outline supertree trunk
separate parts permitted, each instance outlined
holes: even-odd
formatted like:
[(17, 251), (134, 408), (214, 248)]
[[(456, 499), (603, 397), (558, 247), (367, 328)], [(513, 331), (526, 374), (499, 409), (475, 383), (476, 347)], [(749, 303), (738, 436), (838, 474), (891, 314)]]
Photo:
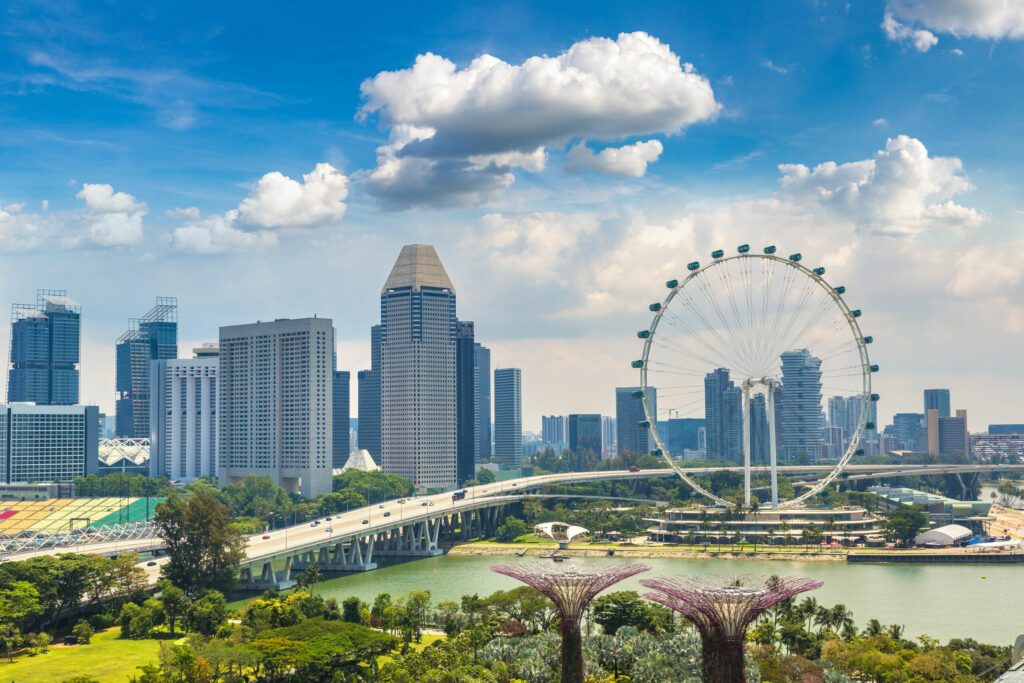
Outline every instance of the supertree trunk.
[(562, 618), (560, 628), (562, 641), (561, 654), (561, 683), (583, 683), (585, 676), (582, 639), (579, 622)]
[(702, 660), (702, 683), (746, 683), (745, 669), (744, 645), (742, 640), (737, 641), (733, 639), (709, 639), (703, 643), (705, 650)]

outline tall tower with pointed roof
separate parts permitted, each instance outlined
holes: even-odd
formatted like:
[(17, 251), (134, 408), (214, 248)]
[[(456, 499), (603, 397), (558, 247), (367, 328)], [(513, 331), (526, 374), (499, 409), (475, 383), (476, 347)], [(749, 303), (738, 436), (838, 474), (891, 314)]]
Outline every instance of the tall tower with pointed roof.
[(420, 489), (447, 489), (457, 487), (456, 295), (455, 290), (434, 248), (429, 245), (406, 245), (402, 249), (381, 291), (381, 463), (384, 471), (408, 477)]

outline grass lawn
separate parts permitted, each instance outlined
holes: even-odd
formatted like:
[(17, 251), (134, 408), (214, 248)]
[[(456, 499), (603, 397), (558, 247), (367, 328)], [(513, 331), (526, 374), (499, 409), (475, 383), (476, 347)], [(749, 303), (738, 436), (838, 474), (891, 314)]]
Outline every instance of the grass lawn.
[(35, 656), (23, 656), (8, 664), (5, 659), (0, 665), (0, 681), (18, 683), (59, 683), (74, 676), (87, 675), (103, 683), (126, 683), (130, 675), (136, 675), (140, 673), (136, 667), (157, 661), (161, 642), (173, 642), (169, 634), (160, 633), (157, 639), (131, 640), (119, 638), (120, 628), (115, 627), (95, 635), (89, 645), (73, 646), (52, 645), (48, 653)]
[[(420, 643), (414, 642), (410, 643), (410, 651), (419, 652), (435, 642), (445, 639), (447, 636), (435, 634), (423, 634)], [(380, 666), (394, 659), (392, 655), (383, 655), (377, 658), (377, 664)]]

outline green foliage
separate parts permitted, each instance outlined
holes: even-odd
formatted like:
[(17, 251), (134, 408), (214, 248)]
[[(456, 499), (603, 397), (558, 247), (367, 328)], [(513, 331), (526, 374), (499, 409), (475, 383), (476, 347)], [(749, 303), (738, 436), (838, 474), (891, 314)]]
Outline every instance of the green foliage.
[(494, 483), (496, 480), (496, 476), (492, 469), (480, 468), (476, 473), (476, 479), (480, 484), (485, 485)]
[(189, 631), (208, 636), (214, 635), (227, 619), (228, 611), (224, 595), (217, 591), (209, 591), (189, 605), (185, 613), (185, 623)]
[(522, 520), (514, 516), (509, 516), (499, 525), (495, 532), (495, 537), (497, 541), (504, 542), (511, 542), (515, 540), (519, 537), (529, 533), (530, 527)]
[(191, 603), (185, 592), (166, 579), (161, 579), (158, 583), (158, 589), (161, 596), (163, 611), (171, 634), (175, 634), (175, 627), (178, 620), (188, 609)]
[(323, 681), (340, 680), (337, 675), (357, 675), (375, 658), (390, 651), (395, 646), (395, 639), (385, 634), (352, 623), (315, 618), (306, 620), (297, 625), (268, 630), (258, 635), (248, 646), (260, 659), (266, 680)]
[(592, 604), (592, 610), (594, 621), (599, 624), (606, 635), (614, 635), (621, 627), (633, 627), (640, 631), (658, 633), (673, 630), (673, 617), (670, 610), (644, 600), (636, 591), (619, 591), (603, 595), (595, 599)]
[(88, 645), (95, 633), (93, 629), (87, 621), (79, 621), (72, 629), (71, 633), (75, 638), (78, 645)]
[(208, 589), (229, 590), (235, 582), (235, 569), (245, 553), (245, 540), (232, 524), (228, 509), (207, 488), (198, 488), (187, 494), (175, 492), (157, 507), (156, 522), (160, 535), (166, 542), (169, 560), (162, 568), (162, 575), (190, 595), (197, 595)]
[(882, 526), (886, 539), (905, 547), (911, 546), (916, 535), (928, 526), (928, 517), (924, 507), (919, 505), (899, 505), (887, 511)]
[(75, 495), (79, 497), (158, 497), (167, 495), (175, 489), (167, 477), (151, 477), (139, 474), (119, 473), (113, 473), (104, 475), (89, 475), (85, 477), (76, 477), (73, 481), (75, 489)]

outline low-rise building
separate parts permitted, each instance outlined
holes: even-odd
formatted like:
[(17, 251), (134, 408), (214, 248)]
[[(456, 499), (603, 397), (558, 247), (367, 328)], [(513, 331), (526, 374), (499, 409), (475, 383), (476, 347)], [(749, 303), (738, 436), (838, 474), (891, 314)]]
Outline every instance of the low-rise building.
[(882, 536), (879, 519), (867, 513), (864, 508), (854, 507), (762, 510), (735, 516), (734, 510), (718, 507), (696, 507), (669, 509), (663, 518), (649, 519), (657, 525), (648, 530), (650, 539), (657, 542), (678, 543), (730, 543), (741, 542), (782, 545), (829, 541), (846, 545), (881, 542)]
[(939, 525), (956, 523), (977, 531), (982, 529), (985, 523), (990, 519), (989, 514), (992, 503), (983, 501), (961, 501), (936, 494), (903, 487), (883, 486), (870, 486), (869, 492), (877, 494), (883, 507), (893, 507), (897, 505), (920, 505), (926, 509), (930, 522)]
[(76, 478), (98, 473), (99, 411), (97, 406), (71, 405), (37, 405), (33, 403), (15, 403), (8, 405), (0, 405), (0, 483), (69, 482)]

